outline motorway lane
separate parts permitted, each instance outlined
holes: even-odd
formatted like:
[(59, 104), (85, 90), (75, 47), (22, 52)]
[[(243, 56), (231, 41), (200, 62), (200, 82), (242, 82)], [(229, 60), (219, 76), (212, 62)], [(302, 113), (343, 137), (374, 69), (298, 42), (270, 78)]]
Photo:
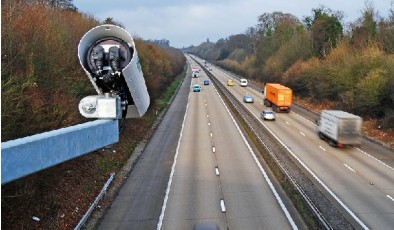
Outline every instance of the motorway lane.
[[(277, 121), (273, 122), (264, 122), (265, 125), (276, 134), (294, 154), (298, 157), (345, 203), (366, 226), (378, 229), (391, 229), (394, 224), (394, 178), (394, 172), (392, 164), (394, 158), (392, 152), (389, 155), (388, 150), (373, 152), (377, 159), (382, 159), (386, 162), (383, 163), (364, 153), (359, 148), (347, 149), (339, 149), (333, 148), (323, 141), (318, 138), (316, 134), (316, 126), (311, 122), (295, 113), (288, 114), (284, 113), (277, 114)], [(246, 93), (254, 95), (255, 103), (246, 105), (258, 118), (261, 111), (264, 107), (260, 103), (263, 99), (261, 93), (251, 89), (250, 87), (240, 87), (237, 83), (231, 87), (227, 86), (240, 101)], [(229, 76), (225, 73), (214, 68), (212, 72), (225, 85)], [(382, 150), (378, 147), (373, 147), (369, 144), (365, 149)]]
[[(219, 202), (221, 196), (218, 177), (215, 174), (215, 162), (213, 156), (208, 123), (209, 121), (206, 115), (203, 92), (192, 92), (189, 97), (189, 105), (179, 148), (177, 162), (175, 169), (164, 220), (162, 229), (193, 229), (193, 226), (198, 223), (209, 223), (216, 224), (225, 230), (225, 216), (221, 213)], [(192, 84), (193, 86), (199, 79), (193, 79)]]
[(187, 76), (184, 80), (174, 100), (150, 141), (147, 145), (142, 155), (122, 187), (105, 215), (98, 228), (103, 230), (112, 229), (110, 230), (119, 229), (155, 229), (158, 222), (172, 164), (174, 157), (181, 128), (181, 124), (185, 113), (187, 101), (187, 97), (190, 91), (191, 74), (189, 69)]
[[(183, 131), (181, 138), (173, 177), (163, 218), (162, 229), (191, 229), (196, 223), (213, 223), (218, 225), (220, 229), (291, 229), (292, 217), (287, 217), (274, 195), (262, 173), (257, 165), (228, 112), (212, 85), (202, 87), (204, 92), (196, 93), (191, 92)], [(193, 80), (192, 85), (196, 82), (200, 82), (207, 77), (200, 72), (200, 77)], [(220, 203), (220, 199), (224, 200), (226, 212), (224, 214)], [(215, 175), (215, 167), (217, 167), (220, 175)]]

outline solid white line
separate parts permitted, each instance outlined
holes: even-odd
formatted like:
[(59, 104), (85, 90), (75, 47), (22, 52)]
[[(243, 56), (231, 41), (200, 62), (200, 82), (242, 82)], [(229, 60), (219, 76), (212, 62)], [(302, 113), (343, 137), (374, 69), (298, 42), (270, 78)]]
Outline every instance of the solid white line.
[(344, 164), (345, 168), (346, 166), (347, 168), (355, 173), (356, 173), (356, 171), (346, 164)]
[(302, 116), (297, 113), (293, 111), (290, 112), (295, 114), (304, 120), (316, 126), (317, 126), (315, 123)]
[(326, 151), (326, 149), (321, 146), (318, 147), (320, 148), (324, 151)]
[(275, 199), (276, 199), (285, 215), (293, 229), (298, 229), (298, 228), (287, 209), (283, 202), (272, 183), (267, 174), (263, 168), (253, 150), (247, 141), (240, 128), (229, 110), (227, 106), (223, 100), (220, 96), (219, 92), (216, 89), (216, 91), (220, 98), (228, 113), (236, 127), (238, 131), (244, 142), (249, 150), (250, 153), (254, 159), (263, 176), (270, 188), (274, 195)]
[[(249, 110), (259, 121), (270, 133), (292, 156), (309, 172), (307, 173), (310, 173), (323, 187), (343, 208), (361, 225), (363, 229), (369, 229), (355, 214), (354, 212), (349, 209), (326, 184), (318, 177), (317, 176), (306, 164), (279, 139), (260, 119), (253, 113)], [(319, 147), (323, 148), (320, 146), (319, 146)]]
[(221, 210), (223, 213), (227, 211), (226, 210), (225, 204), (223, 199), (221, 199), (220, 202)]
[(394, 198), (389, 195), (386, 195), (386, 196), (394, 202)]
[(304, 133), (300, 131), (300, 134), (304, 136), (306, 135)]
[(355, 148), (358, 150), (369, 157), (375, 160), (386, 167), (394, 171), (394, 168), (390, 166), (376, 158), (369, 154), (359, 148)]
[[(369, 229), (343, 202), (337, 196), (324, 182), (320, 180), (317, 176), (300, 158), (296, 156), (294, 152), (293, 152), (265, 125), (260, 119), (260, 118), (255, 115), (249, 108), (245, 106), (245, 108), (249, 110), (249, 111), (256, 119), (260, 121), (260, 122), (281, 145), (302, 165), (326, 190), (352, 217), (365, 229)], [(295, 114), (310, 123), (316, 126), (318, 126), (316, 124), (309, 120), (296, 113)], [(229, 92), (231, 93), (235, 96), (231, 91)]]
[(173, 165), (172, 163), (171, 171), (168, 183), (164, 200), (161, 212), (157, 226), (157, 230), (160, 230), (162, 226), (163, 221), (167, 203), (169, 196), (171, 186), (173, 178), (174, 173), (175, 171), (175, 167), (177, 162), (177, 158), (179, 153), (180, 144), (182, 137), (185, 123), (189, 106), (190, 96), (190, 91), (188, 97), (188, 102), (186, 106), (185, 114), (183, 120), (180, 134), (177, 145), (176, 152), (174, 158)]
[[(394, 171), (394, 168), (390, 166), (376, 158), (369, 154), (357, 147), (355, 148), (358, 150), (369, 157), (375, 160), (386, 167)], [(295, 114), (304, 120), (316, 126), (318, 126), (315, 123), (300, 115), (299, 114), (292, 111), (291, 112)]]

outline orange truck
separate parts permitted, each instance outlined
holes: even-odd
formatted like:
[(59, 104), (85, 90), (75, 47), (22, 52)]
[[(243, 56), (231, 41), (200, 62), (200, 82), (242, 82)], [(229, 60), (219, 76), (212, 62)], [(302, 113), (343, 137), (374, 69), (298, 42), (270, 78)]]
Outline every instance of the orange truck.
[(274, 111), (281, 112), (290, 112), (292, 101), (292, 90), (289, 88), (285, 86), (279, 84), (273, 83), (268, 83), (265, 85), (264, 92), (264, 103), (267, 107), (271, 107), (272, 106)]

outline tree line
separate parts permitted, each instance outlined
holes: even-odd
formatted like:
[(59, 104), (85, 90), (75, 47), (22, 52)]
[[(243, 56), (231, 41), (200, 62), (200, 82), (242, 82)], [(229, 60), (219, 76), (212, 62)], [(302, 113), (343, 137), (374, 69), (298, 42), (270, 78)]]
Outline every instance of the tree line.
[(190, 46), (187, 50), (215, 63), (261, 83), (276, 82), (284, 84), (292, 88), (296, 95), (309, 98), (318, 102), (325, 100), (335, 101), (337, 109), (341, 109), (367, 117), (377, 118), (385, 128), (394, 128), (394, 10), (390, 9), (388, 18), (380, 17), (374, 8), (372, 1), (366, 3), (360, 17), (354, 22), (344, 24), (343, 19), (343, 13), (339, 11), (334, 11), (323, 6), (312, 10), (312, 15), (305, 17), (301, 20), (292, 14), (279, 12), (264, 13), (258, 17), (257, 25), (246, 29), (245, 33), (230, 36), (215, 42), (204, 42), (198, 46)]

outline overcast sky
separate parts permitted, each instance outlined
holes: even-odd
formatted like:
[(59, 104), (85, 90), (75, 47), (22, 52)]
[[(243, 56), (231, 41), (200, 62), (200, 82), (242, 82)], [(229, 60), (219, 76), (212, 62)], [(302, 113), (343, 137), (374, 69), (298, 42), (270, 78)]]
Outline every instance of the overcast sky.
[[(271, 13), (275, 11), (293, 14), (301, 20), (306, 16), (311, 16), (313, 9), (323, 5), (328, 8), (335, 11), (341, 11), (345, 14), (344, 23), (353, 22), (361, 16), (361, 12), (365, 7), (365, 1), (361, 0), (245, 0), (140, 0), (114, 0), (108, 1), (86, 0), (74, 0), (73, 2), (80, 12), (83, 12), (93, 16), (100, 21), (110, 17), (124, 25), (126, 30), (133, 36), (138, 36), (144, 39), (168, 39), (171, 46), (179, 48), (200, 44), (208, 39), (214, 42), (221, 38), (225, 38), (234, 34), (244, 33), (247, 28), (257, 24), (257, 17), (263, 13)], [(373, 5), (380, 15), (384, 17), (388, 17), (392, 0), (373, 0)]]

